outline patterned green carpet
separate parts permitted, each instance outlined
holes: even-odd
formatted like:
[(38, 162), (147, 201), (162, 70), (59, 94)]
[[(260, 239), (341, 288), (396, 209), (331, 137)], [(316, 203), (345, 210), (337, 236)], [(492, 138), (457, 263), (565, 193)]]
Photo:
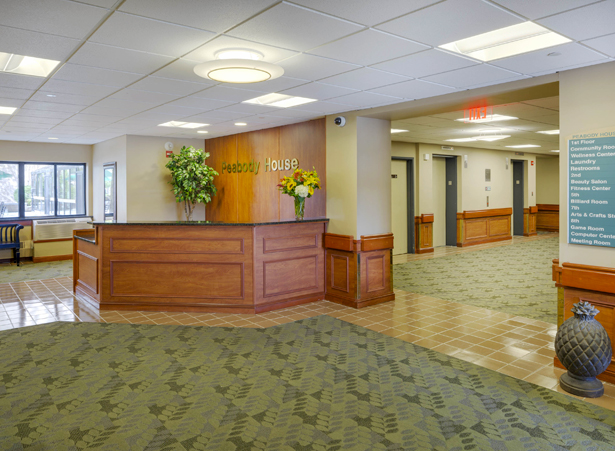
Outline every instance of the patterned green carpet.
[(62, 277), (72, 277), (73, 273), (72, 260), (67, 260), (63, 261), (58, 261), (42, 263), (22, 262), (21, 266), (18, 267), (14, 264), (9, 265), (8, 263), (0, 264), (0, 283), (8, 283), (25, 281), (40, 280)]
[(0, 332), (0, 361), (4, 364), (0, 381), (0, 450), (217, 450), (418, 450), (612, 450), (615, 445), (615, 413), (564, 395), (328, 316), (322, 316), (266, 329), (219, 328), (86, 323), (55, 323)]
[(442, 257), (394, 265), (393, 272), (394, 288), (431, 296), (447, 300), (503, 312), (556, 324), (557, 320), (557, 292), (551, 279), (551, 260), (559, 256), (558, 237)]

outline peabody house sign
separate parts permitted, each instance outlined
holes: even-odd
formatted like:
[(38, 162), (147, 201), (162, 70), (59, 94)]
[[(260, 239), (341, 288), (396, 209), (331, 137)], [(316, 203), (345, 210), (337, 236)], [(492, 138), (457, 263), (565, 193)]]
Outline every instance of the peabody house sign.
[[(222, 162), (222, 174), (227, 173), (244, 173), (253, 172), (256, 176), (259, 172), (261, 163), (253, 160), (249, 162), (238, 162), (232, 163)], [(286, 170), (293, 170), (298, 168), (299, 162), (296, 158), (290, 159), (285, 159), (273, 160), (270, 158), (266, 158), (264, 167), (266, 172), (272, 172)]]

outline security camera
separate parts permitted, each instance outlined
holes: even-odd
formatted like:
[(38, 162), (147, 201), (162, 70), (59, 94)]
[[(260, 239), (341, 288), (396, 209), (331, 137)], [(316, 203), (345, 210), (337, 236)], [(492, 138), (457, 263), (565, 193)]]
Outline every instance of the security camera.
[(345, 117), (339, 116), (334, 119), (334, 122), (337, 126), (342, 127), (346, 124), (346, 120)]

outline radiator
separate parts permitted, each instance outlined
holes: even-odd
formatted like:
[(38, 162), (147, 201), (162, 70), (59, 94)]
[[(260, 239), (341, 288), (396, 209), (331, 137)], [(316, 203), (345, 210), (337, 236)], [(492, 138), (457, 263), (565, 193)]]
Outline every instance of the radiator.
[(92, 220), (89, 216), (82, 218), (60, 219), (36, 220), (33, 221), (33, 230), (34, 242), (38, 241), (59, 239), (72, 238), (72, 232), (76, 229), (81, 229), (92, 228), (93, 226), (87, 223)]
[(20, 256), (23, 257), (32, 257), (33, 255), (33, 241), (31, 240), (28, 240), (24, 241), (20, 241)]

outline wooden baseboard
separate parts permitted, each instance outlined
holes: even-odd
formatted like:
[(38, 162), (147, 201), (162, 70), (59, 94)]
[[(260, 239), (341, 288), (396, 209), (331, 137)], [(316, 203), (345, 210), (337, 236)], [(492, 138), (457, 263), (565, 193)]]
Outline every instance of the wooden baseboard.
[(44, 262), (59, 261), (66, 260), (70, 260), (74, 259), (72, 254), (68, 254), (66, 255), (49, 256), (41, 257), (33, 257), (33, 262), (35, 263)]
[(533, 232), (531, 233), (525, 233), (522, 235), (526, 237), (537, 236), (537, 232)]
[[(10, 258), (0, 259), (0, 263), (14, 263), (14, 259), (12, 257)], [(27, 261), (31, 261), (34, 259), (31, 257), (20, 257), (20, 262)]]
[(538, 226), (537, 231), (554, 232), (559, 232), (559, 227), (539, 227)]
[(416, 249), (416, 254), (423, 254), (430, 253), (434, 252), (434, 247), (430, 248)]
[[(613, 384), (615, 384), (615, 369), (613, 369), (612, 363), (604, 372), (596, 378), (602, 381)], [(567, 369), (563, 365), (559, 360), (556, 355), (554, 358), (554, 366), (561, 369)]]
[(313, 296), (299, 298), (271, 304), (261, 305), (255, 305), (255, 313), (262, 313), (304, 304), (319, 301), (325, 300), (325, 295), (326, 294), (323, 293)]
[(506, 236), (502, 237), (496, 237), (473, 241), (461, 243), (457, 242), (457, 247), (466, 247), (475, 245), (484, 244), (501, 241), (512, 240), (512, 236)]
[(330, 293), (325, 295), (325, 300), (346, 306), (358, 309), (378, 304), (395, 300), (395, 294), (389, 294), (374, 298), (369, 299), (364, 301), (351, 299), (337, 296)]

